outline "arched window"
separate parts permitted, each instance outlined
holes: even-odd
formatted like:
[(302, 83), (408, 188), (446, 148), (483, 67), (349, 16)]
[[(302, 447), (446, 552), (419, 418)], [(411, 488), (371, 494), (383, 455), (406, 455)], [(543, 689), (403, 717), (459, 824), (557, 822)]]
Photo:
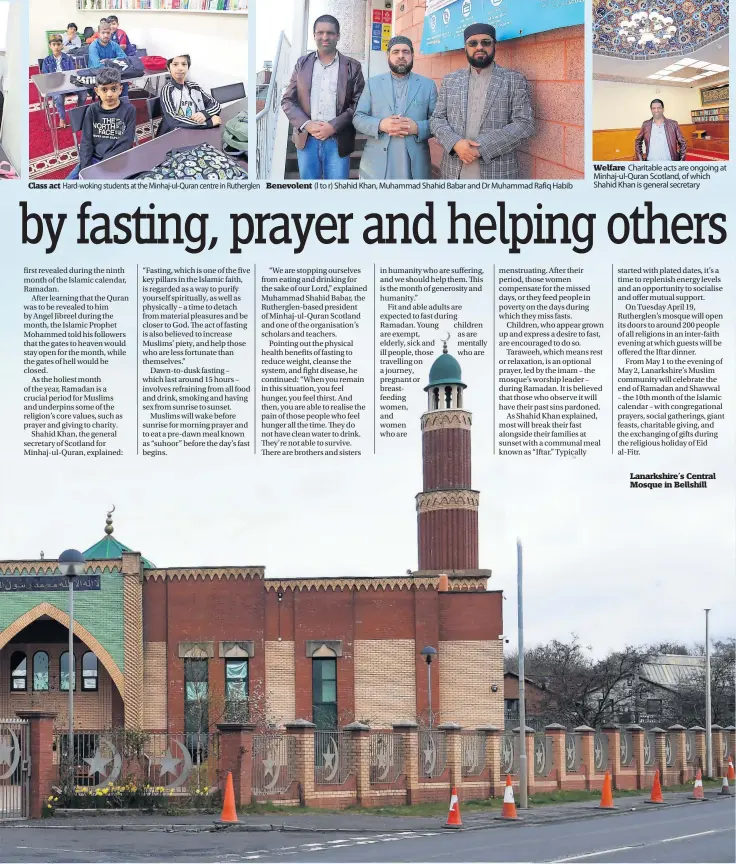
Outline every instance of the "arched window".
[[(65, 691), (69, 691), (69, 652), (67, 651), (62, 653), (60, 659), (60, 690)], [(72, 655), (72, 668), (71, 685), (73, 690), (76, 690), (76, 661), (74, 655)]]
[(37, 692), (49, 691), (49, 657), (47, 653), (43, 651), (39, 651), (34, 654), (33, 661), (33, 690)]
[(452, 399), (453, 391), (451, 386), (447, 386), (443, 389), (445, 390), (444, 397), (445, 403), (445, 407), (448, 409), (452, 408)]
[(94, 653), (88, 651), (82, 655), (82, 691), (98, 691), (98, 659)]
[(433, 406), (434, 410), (439, 410), (440, 405), (439, 404), (440, 399), (439, 392), (439, 388), (435, 387), (433, 390)]
[(11, 690), (16, 692), (27, 690), (27, 661), (26, 654), (21, 651), (14, 651), (11, 656)]

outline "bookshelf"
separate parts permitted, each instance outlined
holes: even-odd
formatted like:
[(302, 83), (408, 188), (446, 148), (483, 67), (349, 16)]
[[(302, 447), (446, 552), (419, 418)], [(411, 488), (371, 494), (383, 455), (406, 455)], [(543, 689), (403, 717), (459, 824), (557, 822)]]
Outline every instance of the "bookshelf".
[(729, 121), (729, 106), (723, 106), (725, 107), (691, 110), (691, 119), (693, 123), (699, 123), (725, 121)]
[(244, 15), (248, 13), (248, 0), (76, 0), (76, 6), (79, 11), (118, 12), (177, 12), (181, 13), (238, 14)]

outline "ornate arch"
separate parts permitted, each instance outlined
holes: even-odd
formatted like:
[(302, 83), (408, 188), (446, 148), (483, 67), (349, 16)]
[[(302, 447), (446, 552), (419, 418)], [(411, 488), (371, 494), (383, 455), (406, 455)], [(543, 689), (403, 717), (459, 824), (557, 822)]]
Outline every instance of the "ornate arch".
[[(31, 623), (44, 615), (48, 616), (69, 629), (69, 615), (57, 607), (47, 602), (43, 602), (22, 615), (0, 633), (0, 651), (15, 636)], [(75, 620), (74, 625), (74, 633), (79, 636), (96, 655), (117, 687), (124, 702), (125, 702), (125, 693), (124, 676), (108, 651), (82, 624)]]

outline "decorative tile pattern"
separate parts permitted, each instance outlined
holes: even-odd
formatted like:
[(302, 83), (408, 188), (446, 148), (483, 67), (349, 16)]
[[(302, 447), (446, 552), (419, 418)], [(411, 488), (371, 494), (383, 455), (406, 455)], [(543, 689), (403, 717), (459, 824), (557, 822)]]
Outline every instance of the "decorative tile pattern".
[[(650, 60), (662, 57), (680, 56), (703, 47), (727, 35), (729, 31), (729, 16), (727, 0), (629, 0), (593, 0), (593, 53), (632, 60)], [(619, 33), (621, 21), (639, 12), (651, 13), (655, 11), (672, 18), (676, 31), (671, 39), (655, 45), (651, 41), (641, 47), (638, 42), (628, 43)]]

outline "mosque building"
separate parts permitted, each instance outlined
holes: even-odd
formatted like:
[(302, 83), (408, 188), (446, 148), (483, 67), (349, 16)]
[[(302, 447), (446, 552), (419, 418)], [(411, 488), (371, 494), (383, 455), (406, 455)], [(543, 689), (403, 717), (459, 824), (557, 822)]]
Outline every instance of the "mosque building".
[[(0, 717), (12, 717), (21, 710), (40, 709), (56, 712), (59, 728), (65, 728), (70, 677), (75, 699), (75, 728), (96, 731), (123, 727), (151, 731), (192, 732), (249, 714), (254, 721), (278, 725), (300, 718), (314, 721), (319, 728), (338, 728), (356, 719), (381, 728), (399, 720), (422, 720), (430, 716), (428, 670), (431, 677), (432, 719), (471, 727), (492, 724), (503, 728), (502, 591), (488, 591), (491, 570), (478, 569), (478, 493), (471, 486), (471, 422), (460, 365), (445, 347), (430, 369), (426, 411), (421, 418), (424, 489), (415, 497), (418, 520), (418, 570), (396, 577), (289, 579), (267, 579), (264, 566), (160, 567), (117, 539), (110, 512), (102, 539), (85, 550), (86, 570), (74, 583), (74, 654), (71, 665), (68, 650), (68, 586), (54, 559), (0, 561)], [(421, 651), (429, 646), (437, 652), (429, 668)]]

